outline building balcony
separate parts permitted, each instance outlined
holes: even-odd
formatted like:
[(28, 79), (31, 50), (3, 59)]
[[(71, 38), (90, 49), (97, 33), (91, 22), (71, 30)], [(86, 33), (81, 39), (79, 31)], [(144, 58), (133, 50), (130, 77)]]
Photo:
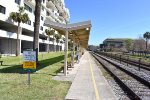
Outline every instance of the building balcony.
[(61, 16), (58, 17), (60, 21), (64, 21), (64, 18)]
[(69, 19), (69, 17), (67, 13), (65, 12), (61, 13), (59, 13), (61, 21), (62, 19), (65, 20)]
[(55, 19), (50, 16), (46, 16), (46, 18), (51, 20), (51, 21), (55, 22)]
[(47, 40), (39, 39), (39, 43), (43, 43), (48, 44), (48, 41)]
[(33, 41), (33, 37), (24, 35), (20, 35), (21, 40), (30, 41), (32, 42)]
[(65, 17), (66, 14), (64, 12), (60, 12), (59, 15), (63, 17)]
[(60, 5), (56, 5), (56, 7), (59, 12), (59, 13), (63, 13), (64, 11), (64, 10)]
[(58, 18), (54, 19), (59, 23), (61, 23), (61, 22)]
[(53, 13), (51, 13), (50, 16), (55, 19), (57, 16)]
[(34, 7), (35, 5), (35, 0), (24, 0), (24, 2), (31, 3)]
[(63, 10), (63, 5), (60, 5), (62, 4), (58, 1), (54, 1), (56, 2), (54, 3), (59, 12), (63, 12), (64, 8)]
[(0, 37), (11, 38), (16, 39), (17, 35), (16, 33), (12, 32), (10, 32), (3, 30), (0, 29), (0, 34), (1, 32)]
[(56, 10), (57, 9), (54, 4), (53, 0), (47, 0), (46, 5), (47, 8), (52, 8), (50, 9)]
[(70, 18), (69, 11), (66, 10), (66, 8), (63, 8), (65, 9), (61, 12), (59, 12), (59, 15), (65, 19), (65, 20)]
[(64, 17), (69, 18), (70, 18), (69, 8), (68, 10), (68, 8), (64, 8), (64, 11), (66, 16)]

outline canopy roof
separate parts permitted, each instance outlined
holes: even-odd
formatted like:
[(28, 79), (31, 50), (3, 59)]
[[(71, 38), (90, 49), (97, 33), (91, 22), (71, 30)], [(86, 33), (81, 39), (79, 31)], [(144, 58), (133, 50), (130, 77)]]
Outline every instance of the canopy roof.
[(65, 35), (65, 32), (68, 31), (69, 33), (69, 38), (73, 40), (74, 37), (76, 43), (80, 43), (80, 44), (83, 48), (87, 48), (89, 38), (91, 26), (91, 21), (86, 21), (77, 23), (69, 24), (65, 25), (67, 24), (62, 24), (55, 22), (50, 21), (52, 20), (46, 19), (44, 25), (49, 27), (53, 28), (59, 32), (60, 34)]

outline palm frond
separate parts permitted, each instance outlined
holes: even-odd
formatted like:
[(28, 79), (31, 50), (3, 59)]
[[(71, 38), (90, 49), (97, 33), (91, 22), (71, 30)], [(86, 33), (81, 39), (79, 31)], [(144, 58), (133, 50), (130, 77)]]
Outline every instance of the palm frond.
[(45, 29), (45, 32), (48, 36), (53, 35), (54, 35), (55, 31), (56, 30), (53, 30)]
[(54, 36), (56, 39), (57, 44), (58, 43), (61, 37), (61, 35), (59, 34), (55, 34)]
[(145, 32), (143, 36), (144, 38), (149, 39), (150, 39), (150, 32)]
[(27, 13), (24, 13), (21, 17), (22, 24), (23, 23), (27, 23), (25, 22), (29, 21), (29, 17)]
[(61, 39), (60, 43), (62, 44), (63, 42)]
[(24, 7), (20, 6), (19, 7), (19, 13), (22, 13), (20, 14), (24, 13)]
[(21, 23), (25, 23), (30, 20), (29, 19), (29, 18), (27, 13), (24, 13), (24, 7), (20, 7), (19, 5), (19, 9), (18, 12), (11, 12), (9, 16), (13, 21), (20, 23), (23, 22)]
[(9, 16), (13, 21), (18, 22), (18, 16), (17, 12), (11, 12)]
[(50, 30), (46, 29), (45, 31), (46, 35), (50, 36), (51, 35)]

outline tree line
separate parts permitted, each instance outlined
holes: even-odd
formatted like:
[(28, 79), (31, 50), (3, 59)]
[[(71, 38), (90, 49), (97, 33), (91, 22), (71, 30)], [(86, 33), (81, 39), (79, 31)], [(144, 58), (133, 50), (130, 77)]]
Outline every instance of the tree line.
[(132, 53), (130, 52), (134, 53), (132, 54), (137, 53), (141, 55), (143, 54), (143, 55), (145, 54), (146, 56), (149, 52), (150, 54), (150, 45), (149, 41), (150, 37), (150, 32), (146, 32), (142, 35), (144, 36), (139, 36), (139, 38), (135, 39), (129, 39), (131, 38), (123, 39), (124, 38), (117, 40), (119, 39), (112, 39), (117, 42), (122, 41), (123, 41), (123, 44), (119, 44), (121, 45), (118, 47), (115, 46), (115, 42), (112, 42), (114, 41), (108, 43), (108, 44), (106, 43), (100, 44), (100, 50), (105, 51), (109, 51), (114, 52), (112, 51), (117, 52), (115, 51), (119, 52), (117, 51)]
[(125, 48), (127, 51), (128, 52), (132, 51), (133, 53), (136, 52), (137, 52), (141, 54), (145, 54), (145, 55), (150, 52), (150, 46), (149, 42), (150, 36), (150, 32), (146, 32), (142, 35), (144, 36), (139, 36), (139, 38), (138, 39), (134, 39), (133, 41), (133, 39), (129, 39), (125, 40)]

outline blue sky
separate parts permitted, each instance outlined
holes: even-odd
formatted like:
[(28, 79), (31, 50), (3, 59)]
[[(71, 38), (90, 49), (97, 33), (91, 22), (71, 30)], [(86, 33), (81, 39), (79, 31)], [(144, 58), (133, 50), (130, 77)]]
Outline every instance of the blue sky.
[(71, 15), (70, 21), (71, 23), (76, 22), (91, 20), (92, 22), (92, 28), (90, 33), (89, 44), (98, 45), (105, 39), (108, 38), (138, 38), (138, 37), (143, 35), (146, 31), (150, 31), (150, 0), (65, 0), (66, 6), (70, 11), (70, 17)]

